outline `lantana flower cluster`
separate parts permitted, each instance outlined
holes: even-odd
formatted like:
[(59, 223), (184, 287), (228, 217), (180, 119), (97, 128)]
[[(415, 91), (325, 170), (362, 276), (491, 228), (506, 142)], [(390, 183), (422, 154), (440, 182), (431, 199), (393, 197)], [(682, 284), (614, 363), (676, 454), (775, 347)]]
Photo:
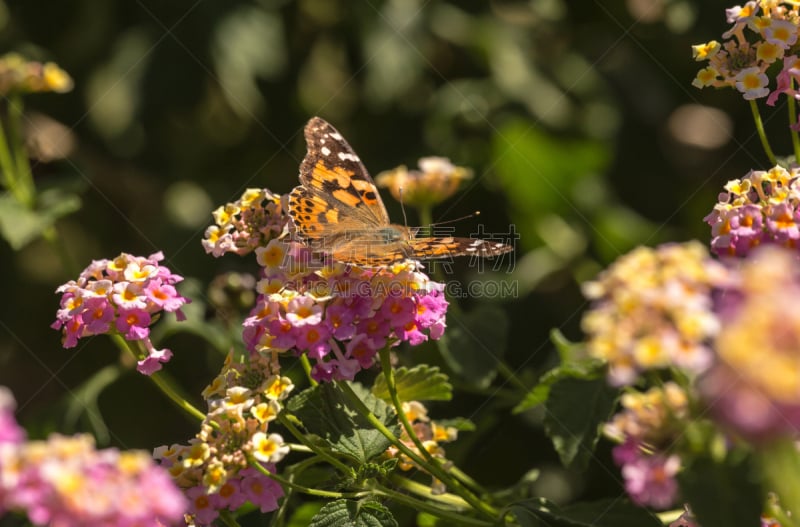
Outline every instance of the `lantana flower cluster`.
[(270, 240), (282, 234), (286, 225), (285, 215), (283, 213), (284, 207), (281, 202), (281, 196), (275, 194), (266, 189), (248, 188), (238, 200), (219, 207), (213, 213), (215, 224), (207, 228), (202, 244), (206, 252), (218, 258), (226, 253), (234, 253), (240, 255), (248, 254), (257, 248), (265, 246)]
[(587, 335), (587, 347), (589, 355), (608, 361), (608, 382), (617, 386), (633, 384), (642, 371), (676, 366), (694, 374), (700, 374), (708, 368), (713, 358), (709, 343), (719, 330), (719, 321), (713, 310), (711, 291), (724, 285), (728, 278), (728, 272), (724, 266), (710, 259), (702, 244), (695, 243), (663, 245), (655, 249), (640, 247), (620, 258), (593, 281), (585, 283), (583, 289), (585, 296), (594, 301), (592, 308), (584, 315), (582, 326)]
[(63, 93), (71, 91), (73, 87), (73, 81), (67, 73), (53, 62), (44, 62), (29, 61), (16, 53), (8, 53), (0, 57), (0, 94), (5, 95), (12, 93), (54, 92)]
[(406, 166), (402, 165), (394, 169), (382, 172), (376, 176), (375, 181), (378, 186), (388, 188), (391, 194), (397, 201), (410, 206), (432, 206), (442, 202), (454, 194), (458, 189), (462, 182), (472, 177), (472, 171), (468, 168), (454, 165), (448, 158), (429, 156), (418, 160), (419, 170), (408, 170)]
[(437, 339), (444, 333), (447, 304), (441, 284), (432, 281), (418, 270), (419, 263), (408, 261), (385, 268), (366, 269), (337, 263), (313, 264), (309, 250), (298, 244), (272, 240), (267, 246), (256, 250), (258, 261), (263, 266), (262, 277), (257, 286), (260, 295), (254, 308), (244, 324), (244, 339), (248, 349), (255, 353), (293, 350), (304, 353), (315, 362), (311, 375), (318, 381), (353, 380), (358, 371), (373, 366), (378, 350), (404, 341), (416, 346), (430, 338)]
[(265, 470), (275, 473), (275, 465), (290, 451), (281, 436), (269, 430), (270, 423), (276, 419), (282, 408), (282, 403), (294, 387), (290, 379), (273, 373), (267, 357), (257, 355), (235, 359), (232, 352), (227, 358), (221, 372), (203, 392), (209, 410), (196, 437), (186, 445), (161, 446), (153, 454), (169, 471), (177, 484), (191, 500), (189, 509), (196, 525), (210, 525), (223, 509), (233, 511), (249, 500), (264, 513), (277, 509), (279, 498), (283, 496), (283, 488), (266, 475), (249, 465), (250, 456), (261, 463)]
[(284, 352), (304, 353), (315, 362), (312, 371), (313, 378), (322, 381), (353, 379), (357, 372), (374, 364), (378, 350), (404, 342), (417, 345), (429, 339), (438, 339), (444, 333), (447, 302), (443, 293), (443, 285), (432, 281), (419, 270), (420, 264), (409, 260), (384, 268), (362, 268), (321, 259), (306, 246), (283, 235), (290, 233), (289, 218), (281, 204), (282, 198), (269, 192), (249, 189), (240, 200), (219, 208), (230, 213), (226, 222), (216, 221), (224, 226), (226, 242), (206, 240), (206, 247), (249, 247), (255, 242), (257, 260), (262, 269), (257, 288), (259, 296), (244, 325), (244, 342), (250, 352), (271, 355), (272, 367), (278, 369), (277, 354)]
[[(429, 418), (427, 408), (419, 401), (402, 402), (402, 409), (407, 419), (411, 424), (416, 436), (420, 441), (427, 453), (440, 462), (445, 470), (453, 464), (445, 458), (446, 453), (441, 444), (455, 441), (458, 436), (458, 430), (451, 426), (442, 426)], [(392, 445), (386, 450), (389, 457), (398, 459), (398, 468), (404, 471), (408, 471), (412, 469), (425, 470)], [(417, 454), (421, 455), (414, 441), (409, 437), (403, 427), (400, 439), (404, 445)], [(446, 488), (442, 482), (434, 478), (431, 488), (432, 493), (439, 494), (446, 492)]]
[(793, 167), (788, 170), (780, 166), (776, 166), (767, 171), (751, 171), (742, 178), (729, 181), (713, 210), (704, 220), (711, 226), (712, 232), (711, 246), (714, 252), (722, 256), (745, 256), (754, 248), (764, 244), (774, 244), (796, 248), (800, 242), (800, 185), (798, 167)]
[(776, 247), (764, 247), (744, 260), (736, 276), (736, 282), (718, 296), (722, 327), (715, 341), (716, 362), (713, 368), (700, 381), (700, 391), (711, 404), (710, 409), (716, 418), (743, 436), (755, 440), (772, 438), (778, 435), (795, 436), (800, 428), (800, 315), (797, 304), (800, 293), (800, 276), (798, 272), (796, 252)]
[(186, 319), (180, 309), (190, 301), (179, 294), (174, 285), (184, 279), (160, 264), (164, 256), (159, 252), (146, 257), (139, 257), (124, 253), (113, 259), (95, 260), (81, 272), (77, 280), (72, 280), (60, 286), (56, 291), (62, 295), (56, 321), (50, 326), (63, 332), (63, 344), (65, 348), (73, 348), (79, 339), (94, 335), (118, 333), (129, 341), (141, 341), (147, 355), (138, 362), (137, 370), (147, 376), (158, 370), (173, 356), (169, 349), (156, 350), (149, 338), (150, 327), (163, 312), (174, 312), (179, 320)]
[(87, 435), (68, 437), (53, 434), (47, 441), (24, 441), (24, 431), (13, 421), (13, 399), (7, 390), (0, 388), (0, 515), (6, 511), (24, 512), (33, 525), (135, 527), (146, 525), (169, 525), (181, 520), (186, 507), (186, 500), (172, 482), (167, 472), (155, 464), (147, 453), (135, 451), (121, 452), (115, 449), (96, 450), (92, 437)]
[[(773, 105), (781, 92), (795, 96), (791, 81), (800, 75), (798, 56), (791, 53), (800, 33), (800, 20), (797, 3), (772, 0), (748, 1), (744, 6), (736, 6), (726, 10), (727, 20), (732, 26), (723, 36), (723, 44), (715, 40), (692, 47), (695, 60), (708, 62), (708, 66), (700, 70), (693, 82), (694, 87), (733, 87), (743, 94), (744, 99), (751, 100), (769, 96), (768, 103)], [(777, 77), (777, 86), (770, 95), (768, 70), (773, 63), (780, 60), (784, 63)]]
[(661, 387), (655, 387), (645, 392), (631, 391), (624, 394), (621, 399), (622, 410), (604, 427), (604, 434), (620, 444), (613, 451), (614, 460), (621, 468), (626, 490), (632, 501), (640, 505), (663, 509), (673, 505), (678, 488), (675, 477), (680, 467), (680, 458), (670, 451), (684, 427), (689, 414), (687, 392), (674, 382), (667, 382)]

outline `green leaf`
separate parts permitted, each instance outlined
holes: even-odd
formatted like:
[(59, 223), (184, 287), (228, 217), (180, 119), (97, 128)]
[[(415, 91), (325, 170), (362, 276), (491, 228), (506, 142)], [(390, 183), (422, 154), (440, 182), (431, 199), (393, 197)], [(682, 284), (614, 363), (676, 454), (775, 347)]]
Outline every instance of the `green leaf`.
[(308, 527), (398, 527), (398, 523), (387, 508), (375, 501), (365, 501), (337, 500), (324, 506), (312, 519)]
[(311, 502), (309, 503), (304, 503), (298, 506), (293, 513), (287, 524), (287, 527), (308, 527), (315, 515), (319, 513), (319, 512), (325, 504), (324, 502)]
[(73, 389), (67, 404), (67, 408), (64, 414), (66, 429), (71, 432), (75, 430), (78, 419), (83, 416), (88, 420), (98, 445), (107, 445), (110, 440), (110, 433), (100, 410), (99, 397), (103, 390), (118, 380), (126, 370), (121, 364), (112, 364), (97, 371), (78, 387)]
[(553, 328), (550, 333), (550, 340), (554, 345), (559, 355), (562, 364), (568, 364), (576, 360), (578, 353), (584, 346), (580, 343), (574, 343), (568, 340), (558, 328)]
[(607, 385), (604, 379), (587, 380), (568, 378), (557, 381), (552, 385), (546, 405), (546, 413), (544, 421), (545, 431), (552, 440), (562, 462), (565, 466), (582, 470), (587, 466), (600, 434), (599, 426), (609, 419), (615, 406), (618, 394), (618, 390)]
[(612, 499), (574, 504), (560, 508), (540, 497), (512, 504), (508, 509), (516, 518), (520, 526), (525, 527), (663, 527), (658, 517), (646, 510), (635, 506), (626, 500)]
[(567, 363), (552, 369), (546, 373), (540, 378), (539, 382), (523, 399), (513, 410), (513, 413), (520, 413), (546, 402), (550, 394), (551, 387), (558, 381), (573, 378), (571, 379), (593, 380), (603, 377), (605, 369), (605, 363), (601, 360), (593, 358), (589, 358)]
[[(395, 383), (400, 401), (425, 401), (440, 400), (449, 401), (452, 397), (452, 387), (446, 375), (440, 372), (439, 368), (421, 364), (412, 368), (400, 367), (395, 372)], [(372, 390), (372, 394), (390, 404), (391, 400), (386, 382), (385, 376), (379, 375), (375, 380)]]
[[(334, 383), (325, 383), (305, 390), (290, 398), (286, 407), (300, 419), (307, 431), (322, 438), (335, 450), (351, 457), (361, 463), (365, 463), (382, 454), (391, 443), (380, 432), (372, 427), (366, 418), (357, 412), (339, 386)], [(396, 436), (400, 433), (397, 417), (393, 409), (357, 383), (349, 383), (358, 396), (376, 417)]]
[(40, 237), (45, 230), (53, 225), (57, 219), (80, 209), (81, 201), (79, 196), (56, 189), (52, 189), (39, 195), (40, 210), (32, 210), (19, 203), (10, 193), (0, 194), (0, 235), (5, 238), (14, 250), (18, 250)]
[(716, 461), (707, 456), (697, 457), (677, 476), (683, 494), (687, 499), (698, 522), (705, 527), (747, 527), (759, 525), (759, 520), (763, 504), (761, 498), (763, 494), (749, 457), (741, 455), (728, 455), (724, 460)]
[(439, 342), (439, 348), (443, 358), (452, 371), (469, 383), (482, 388), (489, 387), (497, 372), (497, 364), (505, 352), (508, 334), (509, 323), (508, 318), (502, 309), (493, 305), (481, 304), (467, 314), (456, 314), (452, 311), (447, 314), (448, 330)]

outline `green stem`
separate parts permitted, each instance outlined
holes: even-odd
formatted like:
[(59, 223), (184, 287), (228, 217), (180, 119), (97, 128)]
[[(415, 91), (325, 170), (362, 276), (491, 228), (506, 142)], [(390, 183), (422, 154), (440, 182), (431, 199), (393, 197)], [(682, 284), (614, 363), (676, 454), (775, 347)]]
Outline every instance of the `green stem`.
[[(166, 395), (180, 408), (192, 416), (201, 421), (205, 419), (206, 415), (195, 407), (179, 394), (177, 389), (173, 385), (173, 381), (164, 374), (159, 372), (155, 372), (149, 377), (156, 385)], [(132, 355), (137, 361), (141, 358), (130, 342), (126, 340), (119, 334), (110, 334), (111, 337), (120, 350), (126, 351)]]
[(231, 527), (238, 527), (240, 525), (229, 510), (219, 510), (219, 517), (226, 526)]
[(394, 485), (407, 491), (411, 492), (428, 500), (444, 504), (456, 509), (465, 509), (469, 508), (469, 504), (461, 497), (450, 493), (432, 494), (430, 487), (415, 481), (406, 478), (396, 474), (391, 474), (389, 479)]
[[(490, 519), (495, 520), (498, 514), (495, 509), (478, 498), (451, 476), (436, 462), (432, 464), (409, 448), (401, 441), (375, 416), (346, 382), (339, 382), (338, 385), (342, 390), (344, 394), (359, 413), (369, 421), (371, 425), (389, 440), (397, 449), (422, 468), (443, 482), (460, 495), (475, 509)], [(401, 409), (397, 414), (404, 415)]]
[(420, 233), (424, 236), (431, 236), (430, 227), (433, 222), (432, 217), (432, 208), (429, 206), (419, 206), (417, 210), (420, 222)]
[[(412, 441), (418, 450), (423, 456), (429, 465), (441, 468), (440, 461), (434, 458), (425, 447), (417, 435), (412, 425), (408, 419), (404, 411), (397, 391), (394, 370), (391, 365), (389, 347), (385, 347), (379, 351), (379, 356), (383, 374), (386, 380), (387, 388), (391, 399), (401, 423), (407, 435)], [(461, 494), (465, 492), (471, 494), (469, 490), (463, 487), (457, 479), (450, 472), (443, 469), (438, 473), (430, 472), (440, 479), (446, 485), (456, 490)], [(476, 508), (485, 512), (489, 512), (493, 517), (497, 514), (476, 496), (473, 496), (476, 503), (482, 504)], [(466, 475), (459, 471), (459, 474)]]
[(351, 467), (337, 459), (327, 452), (321, 449), (307, 438), (291, 421), (283, 411), (278, 416), (278, 420), (293, 436), (319, 456), (327, 461), (345, 474), (352, 475), (354, 470)]
[(750, 100), (750, 106), (756, 128), (763, 148), (771, 164), (776, 166), (777, 160), (771, 148), (767, 137), (764, 128), (756, 100)]
[(34, 208), (36, 193), (29, 160), (23, 139), (22, 130), (23, 108), (22, 97), (18, 94), (9, 95), (8, 114), (9, 140), (13, 155), (16, 169), (17, 183), (20, 187), (21, 195), (23, 199), (22, 203), (32, 210)]
[[(404, 410), (397, 391), (394, 370), (391, 365), (391, 361), (390, 352), (388, 347), (384, 347), (379, 351), (379, 355), (382, 371), (387, 384), (387, 389), (398, 417), (407, 435), (415, 445), (418, 451), (425, 459), (429, 465), (438, 466), (438, 463), (425, 447), (408, 419)], [(443, 478), (438, 478), (449, 485), (452, 481), (449, 474)]]
[(521, 391), (523, 396), (527, 394), (530, 390), (516, 375), (514, 371), (502, 359), (497, 359), (496, 364), (497, 369), (500, 374), (507, 380), (516, 386)]
[(2, 173), (5, 186), (20, 203), (24, 203), (24, 197), (19, 194), (20, 189), (16, 182), (17, 178), (16, 169), (13, 162), (5, 128), (6, 124), (0, 119), (0, 169)]
[(456, 466), (452, 466), (449, 470), (450, 473), (461, 482), (472, 489), (480, 494), (487, 495), (490, 493), (476, 481)]
[(784, 527), (800, 527), (800, 454), (793, 440), (786, 438), (781, 438), (774, 441), (762, 449), (759, 453), (760, 466), (766, 483), (765, 487), (775, 492), (778, 497), (779, 507), (788, 513), (780, 525)]
[(250, 466), (255, 468), (264, 475), (277, 482), (283, 486), (309, 495), (326, 498), (341, 499), (358, 499), (370, 495), (371, 491), (365, 491), (350, 493), (345, 493), (315, 489), (300, 485), (267, 470), (259, 463), (255, 460), (251, 458), (247, 461)]
[(466, 517), (460, 514), (442, 509), (424, 501), (415, 499), (387, 488), (380, 485), (376, 485), (375, 490), (375, 494), (391, 499), (396, 502), (407, 506), (413, 509), (423, 511), (435, 516), (452, 521), (455, 525), (469, 525), (483, 527), (489, 527), (496, 524), (473, 518)]
[(156, 372), (149, 376), (149, 377), (176, 405), (192, 416), (203, 422), (206, 417), (206, 415), (195, 407), (184, 398), (180, 396), (174, 388), (172, 379), (161, 372)]
[(311, 376), (312, 367), (308, 358), (306, 354), (302, 354), (299, 359), (305, 373), (308, 379), (311, 386), (317, 386), (318, 382)]
[[(796, 102), (794, 97), (790, 96), (787, 98), (788, 102), (787, 109), (788, 107), (790, 126), (790, 134), (792, 142), (795, 162), (800, 162), (800, 135), (796, 129), (798, 115), (796, 107)], [(796, 83), (792, 79), (791, 83), (791, 87), (794, 88)]]

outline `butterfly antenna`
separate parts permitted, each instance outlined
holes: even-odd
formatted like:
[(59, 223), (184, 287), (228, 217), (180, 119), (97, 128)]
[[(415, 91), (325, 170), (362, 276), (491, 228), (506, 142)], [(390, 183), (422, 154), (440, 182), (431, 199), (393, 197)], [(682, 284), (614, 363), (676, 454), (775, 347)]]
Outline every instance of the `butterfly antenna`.
[(473, 217), (479, 216), (481, 212), (476, 210), (472, 213), (458, 218), (437, 222), (431, 223), (430, 226), (441, 225), (461, 221)]
[(407, 216), (406, 213), (404, 205), (403, 194), (403, 188), (401, 187), (398, 189), (399, 193), (401, 209), (404, 219), (404, 226), (408, 226)]

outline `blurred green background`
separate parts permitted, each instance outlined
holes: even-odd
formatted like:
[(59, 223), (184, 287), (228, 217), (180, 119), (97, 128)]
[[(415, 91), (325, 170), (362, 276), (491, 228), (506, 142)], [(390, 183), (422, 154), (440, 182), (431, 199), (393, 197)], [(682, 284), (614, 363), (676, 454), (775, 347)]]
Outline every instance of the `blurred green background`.
[[(419, 156), (441, 155), (476, 171), (461, 193), (435, 210), (435, 220), (453, 219), (479, 209), (486, 232), (504, 233), (512, 223), (520, 234), (511, 272), (507, 260), (499, 276), (457, 265), (452, 280), (505, 279), (519, 285), (516, 298), (464, 300), (450, 327), (469, 327), (469, 313), (489, 301), (508, 328), (475, 337), (490, 364), (502, 355), (520, 382), (529, 388), (554, 357), (547, 333), (556, 326), (571, 340), (580, 340), (579, 321), (584, 304), (577, 284), (635, 245), (709, 237), (703, 222), (724, 182), (765, 165), (745, 102), (734, 92), (699, 91), (689, 85), (700, 65), (692, 61), (690, 45), (718, 38), (725, 29), (724, 2), (675, 0), (532, 0), (528, 1), (358, 0), (245, 1), (183, 0), (23, 0), (0, 5), (0, 47), (35, 60), (54, 60), (74, 77), (75, 89), (66, 95), (44, 94), (26, 97), (35, 178), (39, 187), (68, 186), (81, 194), (83, 207), (57, 226), (78, 266), (123, 252), (146, 255), (162, 249), (172, 270), (196, 281), (194, 317), (213, 316), (206, 285), (223, 271), (256, 272), (254, 259), (207, 257), (199, 244), (213, 208), (237, 198), (246, 187), (266, 187), (283, 194), (296, 185), (298, 166), (305, 151), (301, 128), (313, 114), (326, 118), (344, 134), (373, 174), (400, 164), (415, 165)], [(0, 384), (10, 386), (20, 403), (20, 417), (35, 437), (53, 430), (92, 429), (86, 414), (74, 413), (96, 398), (98, 406), (88, 413), (105, 421), (108, 444), (149, 449), (164, 443), (184, 442), (197, 431), (146, 379), (128, 369), (101, 392), (85, 383), (104, 367), (117, 367), (119, 355), (107, 338), (94, 338), (71, 350), (61, 349), (58, 332), (48, 329), (59, 303), (54, 288), (71, 277), (49, 245), (37, 241), (17, 251), (0, 239), (0, 283), (7, 300), (0, 304)], [(461, 379), (468, 389), (452, 404), (434, 407), (433, 416), (469, 416), (480, 428), (447, 449), (464, 469), (492, 487), (511, 484), (535, 467), (544, 473), (533, 491), (564, 499), (619, 495), (618, 474), (609, 465), (608, 447), (602, 445), (587, 474), (561, 470), (536, 413), (512, 416), (509, 407), (490, 402), (492, 392), (511, 393), (508, 378)], [(194, 398), (218, 370), (222, 357), (204, 338), (180, 333), (162, 339), (177, 355), (167, 368)], [(765, 117), (776, 138), (785, 128), (785, 113), (778, 109)], [(447, 365), (432, 346), (413, 353), (416, 359)], [(401, 222), (401, 207), (384, 194), (391, 217)], [(479, 221), (472, 219), (455, 224), (459, 233), (469, 234)]]

